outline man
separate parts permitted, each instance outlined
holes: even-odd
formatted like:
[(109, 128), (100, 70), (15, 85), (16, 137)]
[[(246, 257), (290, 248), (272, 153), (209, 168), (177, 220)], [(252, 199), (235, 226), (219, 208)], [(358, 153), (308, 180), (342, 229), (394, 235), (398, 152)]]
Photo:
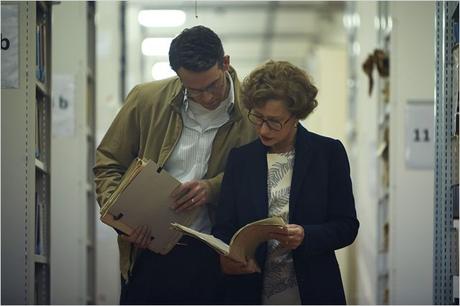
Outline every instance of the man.
[[(185, 30), (172, 41), (169, 52), (170, 65), (177, 74), (174, 78), (138, 85), (129, 94), (124, 105), (113, 122), (97, 150), (94, 170), (99, 204), (103, 205), (117, 186), (128, 167), (137, 156), (155, 161), (183, 184), (173, 195), (177, 211), (198, 207), (199, 213), (192, 227), (200, 232), (211, 233), (213, 210), (216, 204), (227, 158), (231, 148), (245, 144), (256, 138), (255, 133), (239, 100), (240, 85), (235, 72), (230, 66), (229, 56), (225, 55), (220, 38), (212, 31), (202, 25)], [(211, 304), (216, 302), (220, 272), (217, 254), (210, 248), (196, 240), (185, 236), (167, 255), (160, 255), (146, 249), (151, 232), (145, 226), (137, 228), (131, 236), (119, 235), (120, 264), (122, 279), (121, 304)]]

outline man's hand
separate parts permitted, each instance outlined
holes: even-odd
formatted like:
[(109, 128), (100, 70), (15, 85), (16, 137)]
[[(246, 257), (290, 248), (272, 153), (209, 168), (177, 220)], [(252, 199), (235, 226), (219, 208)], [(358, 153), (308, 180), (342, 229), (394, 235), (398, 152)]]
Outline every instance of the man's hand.
[(122, 239), (129, 242), (133, 244), (138, 248), (143, 249), (147, 248), (151, 240), (152, 236), (151, 237), (151, 232), (148, 226), (144, 225), (145, 226), (138, 226), (129, 236), (127, 235), (121, 235)]
[(180, 212), (186, 209), (190, 209), (189, 210), (202, 205), (209, 202), (210, 188), (209, 184), (202, 180), (193, 180), (182, 184), (172, 192), (171, 196), (174, 200), (175, 204), (174, 208), (176, 212)]
[(304, 230), (302, 226), (295, 224), (289, 224), (285, 226), (287, 227), (283, 227), (278, 230), (273, 231), (270, 235), (270, 239), (275, 239), (279, 241), (282, 247), (289, 249), (294, 250), (301, 244), (304, 238)]
[(249, 274), (257, 272), (259, 273), (261, 272), (253, 258), (252, 260), (251, 258), (247, 263), (242, 263), (235, 261), (230, 258), (226, 256), (220, 255), (220, 262), (221, 268), (223, 273), (233, 275), (245, 274)]

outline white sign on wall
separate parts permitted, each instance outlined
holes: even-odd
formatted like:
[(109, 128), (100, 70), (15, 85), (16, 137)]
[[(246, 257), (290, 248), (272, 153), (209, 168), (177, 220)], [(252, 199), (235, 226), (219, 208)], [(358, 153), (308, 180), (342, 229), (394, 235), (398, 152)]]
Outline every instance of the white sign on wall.
[(19, 88), (19, 77), (18, 44), (19, 39), (18, 30), (19, 29), (18, 16), (19, 8), (17, 4), (2, 4), (1, 7), (1, 88)]
[(53, 95), (52, 112), (52, 132), (53, 136), (64, 137), (69, 137), (74, 136), (75, 132), (75, 90), (74, 77), (71, 75), (53, 75), (52, 83), (53, 85)]
[(407, 167), (418, 169), (432, 169), (434, 166), (434, 105), (433, 101), (407, 101), (406, 108), (405, 151), (405, 158)]

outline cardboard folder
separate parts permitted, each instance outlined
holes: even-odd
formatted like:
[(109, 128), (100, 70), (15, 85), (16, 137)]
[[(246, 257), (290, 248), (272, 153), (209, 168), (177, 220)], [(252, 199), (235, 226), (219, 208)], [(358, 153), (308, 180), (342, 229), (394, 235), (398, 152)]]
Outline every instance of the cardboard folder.
[(171, 225), (172, 221), (190, 226), (193, 221), (196, 214), (196, 209), (189, 211), (185, 211), (178, 213), (172, 209), (173, 201), (170, 195), (173, 190), (180, 186), (180, 182), (158, 166), (154, 161), (147, 160), (136, 159), (125, 174), (120, 184), (106, 203), (101, 210), (101, 220), (105, 223), (128, 235), (130, 235), (137, 226), (146, 225), (150, 227), (152, 239), (149, 245), (149, 249), (157, 253), (166, 254), (173, 248), (180, 239), (182, 234), (172, 229)]

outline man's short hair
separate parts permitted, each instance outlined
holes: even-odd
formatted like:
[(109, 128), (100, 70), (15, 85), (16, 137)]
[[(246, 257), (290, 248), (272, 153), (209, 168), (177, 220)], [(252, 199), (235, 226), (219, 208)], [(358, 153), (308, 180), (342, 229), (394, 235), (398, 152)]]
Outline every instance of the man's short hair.
[(210, 29), (204, 26), (199, 25), (184, 30), (176, 37), (172, 40), (169, 51), (169, 61), (172, 69), (177, 72), (182, 67), (185, 69), (196, 72), (200, 72), (208, 70), (217, 63), (219, 67), (223, 67), (224, 50), (220, 38)]

